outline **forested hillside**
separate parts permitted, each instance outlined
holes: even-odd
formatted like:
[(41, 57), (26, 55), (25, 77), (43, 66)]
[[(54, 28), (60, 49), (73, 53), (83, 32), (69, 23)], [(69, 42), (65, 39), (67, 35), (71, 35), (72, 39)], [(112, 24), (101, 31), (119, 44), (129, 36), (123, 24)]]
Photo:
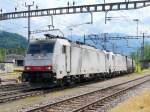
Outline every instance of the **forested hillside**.
[(4, 31), (0, 31), (0, 48), (13, 48), (17, 46), (18, 45), (21, 47), (26, 48), (27, 46), (27, 39), (21, 35), (14, 33), (12, 33)]
[(18, 54), (24, 54), (27, 47), (27, 39), (21, 35), (14, 33), (12, 33), (4, 31), (0, 31), (0, 61), (3, 61), (5, 54), (15, 53)]

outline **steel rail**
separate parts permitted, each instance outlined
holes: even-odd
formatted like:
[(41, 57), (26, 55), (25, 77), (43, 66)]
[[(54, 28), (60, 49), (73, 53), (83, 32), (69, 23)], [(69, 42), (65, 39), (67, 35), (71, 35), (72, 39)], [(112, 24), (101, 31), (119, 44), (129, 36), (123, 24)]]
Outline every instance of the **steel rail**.
[[(16, 85), (17, 84), (5, 85), (5, 86), (2, 86), (2, 88), (1, 88), (3, 91), (2, 92), (0, 91), (0, 96), (1, 98), (0, 101), (1, 101), (1, 103), (5, 103), (9, 101), (13, 101), (13, 100), (21, 99), (21, 98), (29, 97), (30, 95), (27, 94), (27, 95), (25, 94), (23, 95), (23, 94), (21, 94), (21, 92), (23, 92), (24, 89), (26, 92), (28, 90), (42, 89), (42, 88), (35, 88), (34, 87), (32, 88), (32, 87), (29, 87), (25, 85), (18, 85), (18, 84)], [(88, 84), (90, 84), (94, 82), (96, 83), (97, 82), (101, 81), (101, 80), (97, 80), (97, 81), (90, 81), (90, 82), (80, 83), (76, 85), (73, 85), (69, 87), (65, 86), (64, 88), (58, 87), (58, 88), (52, 88), (47, 91), (46, 91), (42, 93), (40, 92), (40, 94), (37, 95), (42, 95), (42, 94), (45, 94), (50, 92), (61, 91), (63, 89), (64, 90), (64, 89), (73, 88), (78, 86), (83, 86)], [(36, 96), (37, 94), (34, 95), (34, 93), (33, 94), (31, 93), (31, 96)], [(2, 99), (2, 97), (7, 96), (7, 98), (4, 98)], [(20, 92), (21, 97), (19, 97), (19, 92)], [(16, 87), (13, 87), (13, 89), (12, 89), (12, 86), (14, 86), (15, 85)], [(12, 98), (12, 96), (17, 98)], [(12, 95), (12, 96), (8, 96), (8, 95)], [(4, 90), (6, 91), (4, 92)], [(13, 96), (14, 94), (15, 96)], [(15, 90), (13, 91), (13, 90)], [(15, 93), (17, 93), (15, 94)], [(18, 94), (16, 95), (16, 94)], [(104, 81), (104, 80), (103, 81)], [(20, 86), (21, 86), (21, 87)], [(28, 88), (27, 88), (28, 87)]]
[(150, 79), (147, 80), (142, 82), (134, 85), (134, 86), (129, 87), (114, 93), (102, 98), (98, 99), (98, 100), (93, 102), (89, 104), (79, 108), (72, 111), (70, 112), (85, 112), (91, 108), (93, 109), (91, 110), (96, 110), (98, 107), (97, 106), (101, 107), (99, 106), (103, 105), (104, 102), (108, 102), (112, 100), (111, 99), (119, 96), (134, 88), (148, 81), (150, 81)]
[(18, 90), (14, 90), (10, 91), (0, 92), (0, 97), (11, 95), (18, 94), (22, 92), (25, 92), (30, 91), (35, 89), (37, 89), (33, 87), (29, 87), (23, 88), (25, 87), (21, 88), (18, 88)]
[(0, 92), (3, 91), (9, 91), (18, 89), (22, 88), (27, 87), (27, 84), (25, 83), (21, 83), (23, 84), (15, 84), (1, 85), (0, 88)]
[(8, 96), (0, 97), (0, 103), (4, 103), (15, 100), (24, 98), (33, 96), (45, 94), (44, 93), (43, 91), (32, 91), (30, 92), (21, 93), (10, 95), (12, 96)]

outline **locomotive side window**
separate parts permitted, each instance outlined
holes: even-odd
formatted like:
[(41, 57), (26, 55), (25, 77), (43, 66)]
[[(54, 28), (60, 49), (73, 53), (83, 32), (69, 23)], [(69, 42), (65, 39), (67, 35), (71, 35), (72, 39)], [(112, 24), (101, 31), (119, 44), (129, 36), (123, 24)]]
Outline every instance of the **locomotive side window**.
[(64, 44), (62, 48), (62, 53), (64, 53), (65, 55), (66, 51), (66, 46)]

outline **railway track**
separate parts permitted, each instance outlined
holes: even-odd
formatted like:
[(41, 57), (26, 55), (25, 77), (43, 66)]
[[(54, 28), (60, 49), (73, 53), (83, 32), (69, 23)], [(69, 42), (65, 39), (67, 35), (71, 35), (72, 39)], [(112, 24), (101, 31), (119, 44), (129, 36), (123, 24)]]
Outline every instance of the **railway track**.
[(48, 93), (51, 91), (54, 91), (54, 88), (53, 90), (51, 89), (44, 90), (44, 89), (39, 88), (35, 87), (25, 86), (24, 88), (24, 86), (20, 88), (17, 88), (17, 90), (10, 91), (0, 92), (0, 104), (3, 103), (4, 103), (16, 100), (21, 99), (28, 97), (34, 96), (41, 95)]
[(1, 82), (17, 82), (17, 79), (3, 79), (5, 80), (1, 80)]
[(7, 93), (3, 95), (1, 95), (0, 99), (0, 103), (5, 103), (10, 101), (14, 101), (15, 100), (24, 98), (32, 96), (41, 95), (45, 93), (42, 91), (30, 91), (26, 92), (11, 92), (13, 93), (8, 95)]
[[(95, 81), (91, 81), (77, 84), (73, 85), (68, 87), (69, 86), (65, 86), (62, 88), (60, 87), (48, 89), (49, 90), (43, 90), (40, 88), (36, 88), (28, 86), (27, 85), (26, 83), (22, 84), (13, 84), (0, 86), (0, 103), (4, 103), (16, 100), (21, 99), (32, 96), (42, 95), (45, 94), (56, 91), (61, 91), (63, 89), (73, 88), (78, 86), (82, 86), (96, 82), (98, 82), (102, 80), (97, 80)], [(36, 90), (41, 89), (41, 91), (33, 91), (31, 90), (35, 90), (38, 89)], [(103, 79), (102, 81), (104, 81)]]
[[(0, 86), (0, 103), (4, 103), (16, 100), (21, 99), (32, 96), (42, 95), (45, 94), (56, 91), (61, 91), (63, 89), (73, 88), (78, 86), (82, 86), (96, 82), (98, 82), (102, 80), (98, 80), (96, 81), (91, 81), (77, 84), (73, 85), (68, 87), (69, 86), (64, 86), (62, 89), (61, 87), (53, 88), (47, 90), (43, 90), (40, 88), (33, 88), (26, 85), (28, 84), (13, 84)], [(31, 90), (35, 90), (38, 89), (36, 90), (41, 89), (41, 91), (33, 91)]]
[(104, 105), (104, 103), (111, 101), (114, 98), (121, 95), (134, 88), (148, 81), (150, 81), (150, 75), (148, 76), (146, 76), (136, 79), (122, 83), (108, 87), (98, 90), (88, 93), (87, 93), (80, 95), (69, 98), (68, 98), (64, 100), (49, 104), (39, 106), (26, 111), (27, 112), (95, 112), (96, 110), (97, 109)]
[(13, 84), (1, 85), (0, 88), (0, 92), (9, 91), (21, 89), (28, 87), (26, 83), (22, 83), (24, 84)]
[(18, 94), (22, 92), (25, 92), (30, 91), (35, 89), (33, 88), (29, 87), (27, 88), (23, 88), (22, 90), (22, 88), (18, 90), (9, 91), (1, 92), (0, 93), (0, 98), (5, 96), (14, 95)]

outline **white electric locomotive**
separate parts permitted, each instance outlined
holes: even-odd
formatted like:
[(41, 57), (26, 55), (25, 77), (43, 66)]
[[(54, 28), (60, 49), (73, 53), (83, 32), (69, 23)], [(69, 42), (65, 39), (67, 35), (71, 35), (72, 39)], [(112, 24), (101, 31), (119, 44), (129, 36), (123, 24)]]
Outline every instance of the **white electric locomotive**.
[(84, 44), (72, 42), (64, 38), (59, 37), (48, 34), (46, 34), (46, 39), (44, 40), (36, 40), (31, 42), (28, 49), (27, 53), (25, 57), (24, 71), (22, 75), (22, 81), (27, 82), (33, 83), (38, 82), (62, 84), (67, 82), (80, 81), (90, 78), (98, 78), (106, 76), (106, 77), (109, 76), (117, 74), (130, 72), (134, 70), (134, 63), (132, 59), (126, 56), (123, 56), (119, 54), (115, 54), (111, 52), (107, 52)]

